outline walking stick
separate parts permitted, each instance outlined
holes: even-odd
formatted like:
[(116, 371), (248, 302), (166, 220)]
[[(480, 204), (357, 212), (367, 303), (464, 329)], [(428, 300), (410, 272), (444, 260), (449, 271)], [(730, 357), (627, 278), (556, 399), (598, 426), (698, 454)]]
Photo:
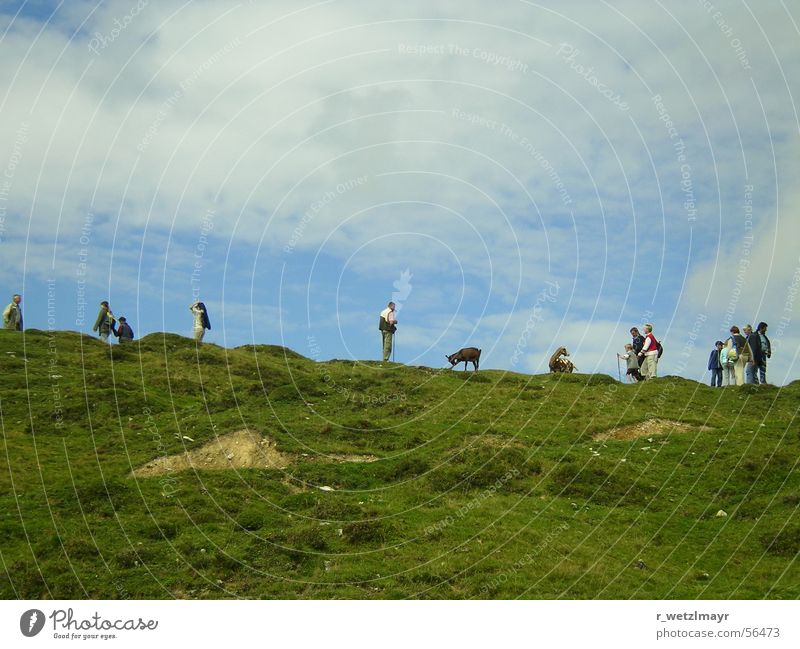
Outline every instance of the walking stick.
[(620, 360), (619, 355), (617, 355), (618, 373), (618, 378), (621, 383), (621, 377)]
[(396, 332), (392, 332), (392, 362), (395, 362), (396, 340)]

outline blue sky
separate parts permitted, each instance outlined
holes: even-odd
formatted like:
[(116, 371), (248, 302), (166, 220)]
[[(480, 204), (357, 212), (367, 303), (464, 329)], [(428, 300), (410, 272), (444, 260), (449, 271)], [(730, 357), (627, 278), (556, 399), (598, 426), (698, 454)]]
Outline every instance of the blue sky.
[[(487, 3), (239, 2), (1, 3), (0, 166), (0, 287), (23, 294), (26, 326), (46, 329), (48, 280), (55, 280), (55, 327), (89, 331), (97, 303), (104, 298), (143, 335), (156, 330), (190, 333), (188, 305), (196, 292), (209, 306), (213, 328), (207, 340), (230, 347), (250, 342), (283, 344), (309, 356), (311, 336), (321, 358), (378, 358), (377, 314), (394, 294), (400, 304), (397, 361), (441, 366), (444, 355), (468, 344), (483, 348), (483, 366), (540, 373), (554, 348), (568, 346), (580, 371), (613, 373), (629, 327), (651, 320), (666, 349), (659, 372), (702, 378), (709, 350), (731, 325), (769, 321), (776, 350), (769, 374), (779, 384), (797, 378), (798, 197), (799, 125), (797, 110), (800, 11), (785, 3)], [(90, 305), (85, 325), (78, 327), (81, 289)]]

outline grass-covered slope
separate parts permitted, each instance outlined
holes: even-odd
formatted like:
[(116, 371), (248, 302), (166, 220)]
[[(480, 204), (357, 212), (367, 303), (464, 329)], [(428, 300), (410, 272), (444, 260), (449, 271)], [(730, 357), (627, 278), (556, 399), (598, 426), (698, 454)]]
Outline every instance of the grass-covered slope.
[[(76, 332), (0, 332), (0, 598), (166, 598), (170, 597), (423, 598), (797, 598), (800, 594), (800, 492), (798, 416), (800, 385), (714, 389), (672, 376), (637, 385), (622, 385), (607, 376), (527, 375), (481, 370), (478, 374), (350, 361), (314, 362), (278, 346), (200, 347), (176, 335), (151, 335), (127, 347), (110, 347)], [(208, 442), (243, 429), (259, 434), (281, 459), (283, 468), (224, 468), (219, 465), (136, 478), (132, 471), (188, 450), (201, 457)], [(626, 425), (625, 439), (594, 439)]]

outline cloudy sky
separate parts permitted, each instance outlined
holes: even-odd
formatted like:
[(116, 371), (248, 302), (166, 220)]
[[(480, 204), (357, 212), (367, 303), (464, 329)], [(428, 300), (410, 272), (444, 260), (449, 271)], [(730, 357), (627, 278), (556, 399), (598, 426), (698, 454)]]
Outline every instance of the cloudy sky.
[(710, 349), (731, 325), (768, 321), (774, 349), (769, 378), (779, 384), (798, 378), (800, 241), (800, 124), (796, 100), (800, 91), (800, 5), (786, 2), (407, 2), (156, 1), (134, 0), (47, 2), (0, 2), (0, 260), (0, 288), (22, 293), (27, 328), (90, 330), (99, 300), (105, 299), (142, 334), (162, 330), (190, 334), (188, 305), (197, 294), (209, 307), (213, 328), (207, 339), (228, 347), (252, 342), (282, 344), (316, 358), (378, 358), (378, 313), (392, 297), (400, 304), (397, 361), (441, 366), (445, 354), (467, 345), (482, 347), (483, 366), (541, 373), (552, 350), (565, 344), (581, 371), (617, 373), (615, 354), (628, 339), (628, 328), (651, 320), (666, 350), (658, 371), (701, 379)]

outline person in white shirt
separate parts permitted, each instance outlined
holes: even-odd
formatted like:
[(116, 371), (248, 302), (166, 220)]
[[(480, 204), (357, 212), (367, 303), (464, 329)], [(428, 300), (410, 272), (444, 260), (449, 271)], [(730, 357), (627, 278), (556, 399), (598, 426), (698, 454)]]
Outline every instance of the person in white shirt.
[(188, 306), (194, 317), (193, 332), (194, 340), (198, 343), (202, 341), (206, 330), (211, 328), (206, 308), (203, 302), (197, 301)]
[(391, 356), (393, 341), (393, 336), (396, 330), (397, 321), (395, 317), (395, 308), (396, 306), (394, 302), (389, 302), (386, 308), (380, 314), (379, 328), (382, 335), (383, 361), (388, 361)]

